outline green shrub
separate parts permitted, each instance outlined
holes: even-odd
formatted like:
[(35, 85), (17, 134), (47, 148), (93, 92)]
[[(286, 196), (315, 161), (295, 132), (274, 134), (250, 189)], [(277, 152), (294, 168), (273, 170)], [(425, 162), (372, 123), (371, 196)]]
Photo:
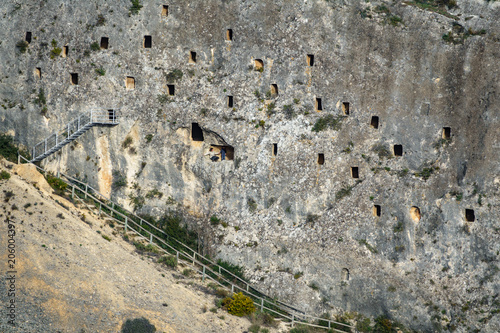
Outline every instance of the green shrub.
[(133, 141), (132, 137), (129, 136), (128, 135), (122, 143), (122, 148), (125, 149), (129, 147), (132, 143)]
[(183, 73), (182, 71), (178, 69), (174, 69), (166, 75), (166, 78), (167, 82), (172, 83), (183, 78)]
[(148, 199), (157, 198), (161, 199), (163, 197), (163, 193), (156, 188), (154, 188), (147, 193), (145, 197)]
[(357, 331), (365, 333), (374, 331), (373, 330), (373, 328), (371, 326), (371, 322), (370, 318), (364, 318), (360, 317), (362, 318), (358, 318), (356, 325), (356, 329)]
[(95, 42), (91, 43), (90, 47), (92, 51), (98, 51), (100, 50), (100, 46), (98, 42)]
[(152, 141), (153, 135), (154, 134), (147, 134), (145, 138), (147, 143), (150, 143)]
[[(246, 279), (244, 275), (244, 268), (241, 266), (232, 264), (226, 261), (219, 259), (218, 261), (217, 259), (217, 264), (231, 273), (236, 276), (243, 280), (247, 280)], [(226, 278), (231, 279), (232, 279), (231, 275), (224, 271), (222, 271), (222, 273)]]
[(56, 177), (49, 173), (48, 175), (47, 173), (47, 181), (50, 186), (55, 190), (57, 194), (62, 194), (66, 189), (68, 185), (61, 179)]
[(253, 198), (248, 198), (247, 200), (247, 204), (250, 212), (255, 212), (257, 209), (257, 204)]
[(10, 173), (4, 170), (3, 169), (0, 173), (0, 180), (9, 179), (10, 179), (11, 176)]
[(211, 225), (216, 226), (220, 223), (220, 219), (215, 216), (217, 215), (214, 215), (210, 217), (210, 221)]
[(250, 297), (244, 295), (240, 292), (233, 295), (231, 302), (227, 306), (228, 312), (233, 315), (241, 317), (252, 314), (256, 310), (252, 300)]
[(113, 178), (112, 189), (115, 190), (127, 186), (127, 181), (126, 177), (122, 172), (118, 170), (114, 170), (112, 173)]
[(260, 330), (260, 325), (256, 324), (252, 324), (248, 329), (249, 332), (252, 333), (258, 333)]
[[(160, 258), (159, 258), (157, 262), (165, 264), (167, 266), (175, 268), (178, 264), (176, 256), (172, 256), (174, 255), (170, 256), (163, 256)], [(189, 276), (189, 274), (185, 276)], [(183, 273), (184, 275), (184, 272)]]
[(33, 102), (39, 106), (42, 106), (46, 104), (46, 98), (44, 93), (44, 89), (42, 88), (40, 88), (36, 98), (35, 98)]
[(303, 276), (304, 273), (302, 272), (298, 272), (294, 274), (294, 279), (298, 279)]
[(169, 95), (165, 94), (158, 94), (157, 97), (158, 102), (162, 104), (164, 104), (169, 101), (170, 98)]
[(134, 15), (138, 14), (140, 10), (143, 6), (140, 4), (140, 0), (131, 0), (132, 5), (129, 9), (131, 14)]
[(323, 131), (329, 128), (334, 130), (337, 131), (341, 129), (341, 124), (344, 118), (345, 117), (339, 116), (335, 117), (334, 115), (330, 114), (323, 117), (320, 117), (316, 122), (312, 128), (312, 131), (317, 132)]
[(50, 52), (50, 58), (53, 59), (56, 57), (57, 57), (61, 54), (62, 50), (62, 49), (58, 47), (54, 47)]
[(339, 323), (339, 324), (333, 323), (332, 326), (335, 329), (339, 331), (347, 332), (351, 332), (351, 328), (340, 324), (343, 324), (350, 325), (350, 323), (346, 317), (344, 314), (344, 316), (340, 315), (338, 315), (335, 317), (335, 321)]
[(352, 186), (348, 186), (344, 188), (343, 188), (338, 191), (337, 191), (335, 196), (336, 200), (340, 200), (345, 197), (350, 195), (353, 187)]
[(95, 69), (95, 71), (98, 75), (103, 76), (104, 76), (106, 72), (104, 68), (101, 65), (100, 68)]
[(111, 241), (111, 238), (108, 236), (104, 234), (102, 234), (103, 239), (108, 240), (106, 241)]
[(383, 316), (380, 316), (376, 318), (375, 321), (374, 331), (378, 333), (389, 333), (393, 332), (392, 327), (392, 323), (387, 317)]
[(145, 202), (145, 198), (143, 196), (139, 195), (135, 196), (131, 194), (129, 195), (129, 199), (133, 207), (134, 212), (135, 211), (140, 209), (144, 206)]
[(137, 318), (132, 320), (128, 319), (126, 321), (122, 326), (122, 328), (121, 333), (155, 333), (156, 331), (156, 327), (149, 322), (146, 318), (140, 317), (142, 318)]
[(21, 150), (16, 147), (14, 143), (14, 139), (12, 136), (4, 134), (0, 134), (0, 155), (7, 159), (8, 161), (12, 162), (17, 163), (18, 153), (20, 154), (27, 159), (31, 159), (29, 157), (29, 153), (25, 150)]
[(25, 53), (27, 51), (29, 44), (29, 43), (23, 40), (19, 41), (16, 44), (17, 49), (21, 52), (19, 53)]
[(309, 333), (310, 331), (309, 327), (307, 326), (298, 324), (295, 328), (293, 328), (288, 332), (291, 333)]

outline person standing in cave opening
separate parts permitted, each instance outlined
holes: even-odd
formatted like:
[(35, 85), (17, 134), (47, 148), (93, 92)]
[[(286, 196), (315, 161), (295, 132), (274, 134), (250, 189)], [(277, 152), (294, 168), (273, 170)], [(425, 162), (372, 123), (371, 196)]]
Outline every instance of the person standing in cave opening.
[(223, 148), (225, 147), (221, 148), (220, 152), (221, 154), (221, 161), (225, 160), (226, 152), (225, 148)]

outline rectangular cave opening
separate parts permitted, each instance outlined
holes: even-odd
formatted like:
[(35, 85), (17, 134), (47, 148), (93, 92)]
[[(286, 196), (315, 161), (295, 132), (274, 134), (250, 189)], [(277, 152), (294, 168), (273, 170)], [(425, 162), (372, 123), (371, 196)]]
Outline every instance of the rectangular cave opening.
[(378, 129), (379, 125), (379, 117), (377, 116), (372, 116), (371, 118), (370, 125), (372, 128), (377, 129)]
[(349, 115), (350, 113), (350, 109), (349, 102), (343, 102), (342, 105), (342, 111), (344, 114), (345, 115)]
[(192, 51), (190, 51), (189, 58), (189, 63), (196, 63), (197, 61), (197, 56), (196, 52)]
[(109, 43), (109, 38), (107, 37), (101, 37), (100, 44), (100, 48), (103, 49), (108, 49)]
[(126, 77), (126, 89), (135, 89), (135, 78), (133, 77)]
[(395, 144), (393, 147), (393, 150), (394, 156), (402, 156), (403, 154), (403, 146), (399, 144)]
[(227, 106), (228, 108), (232, 108), (233, 106), (233, 96), (227, 96)]
[(78, 85), (78, 73), (70, 73), (71, 79), (71, 84), (74, 85)]
[(148, 35), (145, 35), (144, 37), (143, 44), (143, 48), (151, 48), (152, 46), (152, 36)]
[(264, 69), (264, 64), (262, 60), (260, 59), (255, 59), (254, 62), (254, 67), (256, 71), (263, 71)]
[(193, 141), (204, 141), (204, 138), (203, 131), (199, 125), (197, 124), (199, 123), (192, 123), (192, 125), (191, 136)]
[(273, 156), (277, 156), (278, 150), (278, 145), (279, 144), (275, 143), (273, 145)]
[(27, 43), (31, 43), (32, 39), (32, 33), (30, 32), (26, 32), (25, 36), (25, 40)]
[(356, 178), (355, 179), (359, 178), (359, 171), (358, 167), (351, 167), (351, 174), (352, 178)]
[(474, 222), (475, 220), (475, 215), (474, 210), (470, 209), (465, 209), (465, 218), (467, 222)]
[(320, 165), (323, 165), (325, 161), (324, 155), (323, 153), (319, 153), (318, 155), (318, 159), (317, 163)]
[(374, 205), (373, 208), (373, 216), (378, 217), (382, 216), (381, 215), (381, 206), (379, 205)]
[(167, 17), (169, 12), (169, 6), (167, 5), (163, 5), (162, 7), (161, 16), (163, 17)]
[(41, 74), (41, 69), (42, 68), (39, 67), (35, 68), (35, 77), (38, 77), (36, 78), (41, 79), (42, 73)]
[(314, 67), (314, 55), (310, 54), (308, 54), (307, 57), (307, 65), (312, 67), (313, 65)]
[(62, 55), (63, 58), (67, 57), (69, 53), (69, 49), (67, 45), (65, 46), (63, 46), (61, 55)]
[(232, 29), (227, 29), (226, 32), (226, 40), (228, 41), (232, 41), (233, 39), (233, 33)]
[(320, 98), (316, 98), (315, 101), (315, 107), (316, 111), (321, 111), (323, 110), (322, 103), (322, 99)]
[(170, 96), (174, 96), (175, 94), (175, 86), (173, 84), (169, 84), (167, 85), (168, 95)]
[(445, 139), (450, 139), (451, 137), (451, 128), (449, 127), (443, 127), (442, 134), (442, 138)]
[(272, 97), (273, 96), (277, 96), (278, 94), (278, 88), (277, 84), (271, 84), (270, 89)]

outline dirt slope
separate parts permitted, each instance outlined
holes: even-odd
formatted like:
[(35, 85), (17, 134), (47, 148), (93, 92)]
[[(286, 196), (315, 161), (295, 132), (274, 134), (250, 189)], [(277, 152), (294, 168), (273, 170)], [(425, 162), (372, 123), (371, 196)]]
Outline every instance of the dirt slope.
[[(170, 270), (154, 262), (155, 258), (136, 253), (135, 248), (101, 220), (95, 218), (87, 211), (76, 207), (66, 200), (54, 194), (44, 179), (33, 167), (13, 165), (1, 160), (2, 169), (11, 172), (10, 180), (0, 180), (0, 266), (2, 274), (8, 271), (7, 262), (7, 220), (16, 226), (16, 320), (17, 328), (13, 328), (6, 323), (7, 314), (4, 305), (1, 311), (0, 332), (119, 332), (126, 319), (144, 317), (157, 327), (157, 332), (243, 332), (251, 325), (247, 319), (234, 317), (221, 310), (217, 314), (206, 310), (214, 307), (214, 296), (206, 293), (207, 289), (199, 280), (186, 278), (177, 271)], [(6, 284), (2, 283), (0, 289), (2, 304), (8, 304)], [(7, 202), (8, 191), (14, 194)], [(104, 240), (103, 234), (110, 237), (111, 241)], [(85, 213), (85, 222), (81, 219)]]

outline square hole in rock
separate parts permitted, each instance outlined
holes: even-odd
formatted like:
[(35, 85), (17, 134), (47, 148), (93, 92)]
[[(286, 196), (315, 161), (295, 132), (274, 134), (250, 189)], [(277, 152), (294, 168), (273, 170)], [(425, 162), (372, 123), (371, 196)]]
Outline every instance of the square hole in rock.
[(373, 214), (373, 216), (380, 217), (381, 215), (381, 206), (379, 205), (374, 205), (372, 210)]
[(143, 43), (143, 47), (146, 48), (151, 48), (152, 46), (152, 36), (148, 35), (145, 35), (144, 38)]
[(467, 222), (474, 222), (475, 220), (475, 215), (474, 210), (470, 209), (465, 209), (465, 218)]
[(169, 10), (169, 6), (167, 5), (163, 5), (162, 7), (161, 16), (166, 17), (168, 16)]
[(101, 37), (100, 46), (101, 49), (108, 49), (109, 43), (109, 38), (107, 37)]
[(232, 108), (233, 106), (233, 96), (227, 96), (227, 107)]
[(175, 86), (173, 84), (169, 84), (167, 85), (168, 95), (170, 96), (174, 96), (175, 94)]
[(307, 65), (310, 66), (314, 66), (314, 55), (310, 54), (308, 54), (307, 57)]
[(371, 117), (370, 126), (373, 128), (378, 129), (379, 125), (379, 117), (377, 116), (373, 116)]
[(315, 101), (315, 107), (316, 111), (321, 111), (323, 110), (322, 103), (322, 99), (320, 98), (316, 98)]
[(133, 77), (126, 77), (126, 83), (125, 81), (126, 87), (126, 89), (135, 89), (135, 78)]
[(359, 171), (358, 167), (351, 167), (351, 174), (352, 178), (356, 178), (355, 179), (359, 178)]
[(317, 161), (319, 165), (323, 165), (325, 161), (324, 155), (323, 153), (319, 153), (318, 156), (318, 161)]
[(345, 115), (349, 115), (350, 113), (350, 107), (348, 102), (343, 102), (342, 105), (342, 111), (344, 114)]
[(228, 41), (232, 41), (233, 39), (233, 33), (232, 29), (227, 29), (226, 32), (226, 40)]
[(450, 139), (451, 137), (451, 128), (449, 127), (443, 127), (442, 134), (442, 138), (445, 139)]
[(403, 154), (403, 149), (402, 145), (398, 144), (397, 144), (393, 146), (393, 150), (394, 156), (402, 156)]
[(78, 85), (78, 73), (70, 73), (71, 77), (71, 84), (74, 85)]

